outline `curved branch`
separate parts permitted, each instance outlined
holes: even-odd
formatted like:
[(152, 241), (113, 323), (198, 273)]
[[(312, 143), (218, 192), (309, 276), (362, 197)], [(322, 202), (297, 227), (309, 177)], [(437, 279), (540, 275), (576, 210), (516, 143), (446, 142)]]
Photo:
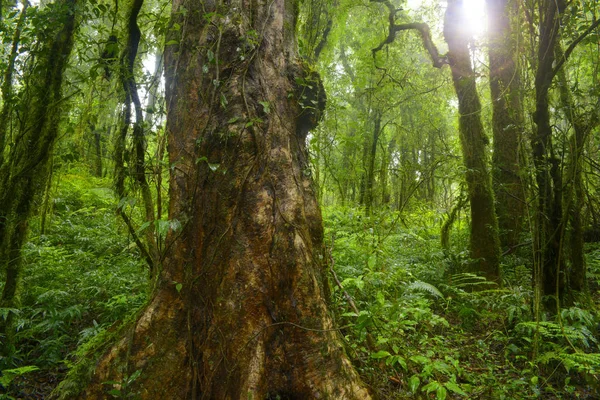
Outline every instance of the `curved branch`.
[(568, 59), (577, 45), (596, 28), (600, 25), (600, 19), (598, 19), (570, 44), (559, 61), (558, 60), (556, 64), (552, 71), (552, 78), (556, 75), (563, 65)]
[(369, 0), (372, 2), (384, 4), (389, 10), (389, 27), (388, 36), (376, 48), (372, 49), (373, 57), (387, 44), (392, 43), (395, 39), (397, 31), (414, 30), (419, 31), (423, 44), (432, 59), (433, 65), (436, 68), (441, 68), (444, 64), (448, 64), (448, 60), (446, 55), (441, 55), (433, 42), (428, 24), (424, 23), (412, 23), (396, 24), (396, 14), (403, 9), (397, 9), (391, 4), (390, 0)]

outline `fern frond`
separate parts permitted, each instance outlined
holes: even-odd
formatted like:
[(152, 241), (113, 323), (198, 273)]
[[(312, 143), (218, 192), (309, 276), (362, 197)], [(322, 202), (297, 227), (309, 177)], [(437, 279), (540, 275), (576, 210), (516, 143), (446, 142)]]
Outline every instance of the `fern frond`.
[(534, 321), (530, 321), (526, 322), (522, 322), (516, 325), (515, 329), (523, 334), (533, 337), (535, 331), (538, 330), (539, 335), (547, 341), (555, 341), (565, 337), (573, 343), (582, 343), (585, 347), (589, 347), (589, 341), (595, 341), (595, 339), (589, 330), (565, 325), (562, 326), (556, 322), (544, 321), (537, 323)]
[(600, 372), (600, 353), (569, 353), (567, 347), (544, 353), (537, 358), (541, 363), (546, 364), (552, 361), (558, 361), (562, 363), (567, 371), (568, 372), (572, 369), (578, 372), (583, 372), (593, 374)]
[(457, 288), (465, 288), (483, 285), (495, 285), (495, 283), (487, 280), (485, 277), (472, 273), (459, 273), (451, 276), (450, 285)]
[(420, 291), (429, 293), (439, 298), (444, 298), (443, 294), (434, 286), (426, 282), (420, 281), (415, 281), (405, 286), (409, 290), (416, 291)]

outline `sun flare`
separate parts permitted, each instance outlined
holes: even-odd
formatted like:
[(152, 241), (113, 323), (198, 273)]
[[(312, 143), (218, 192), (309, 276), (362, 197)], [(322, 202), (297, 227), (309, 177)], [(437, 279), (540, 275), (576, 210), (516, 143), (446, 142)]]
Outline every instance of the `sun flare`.
[[(485, 0), (463, 0), (463, 8), (465, 15), (466, 22), (471, 34), (475, 37), (480, 37), (485, 33), (487, 24), (485, 9)], [(407, 8), (410, 10), (418, 10), (423, 7), (431, 7), (437, 0), (407, 0)], [(448, 2), (443, 0), (438, 2), (442, 8), (445, 9)]]
[(486, 22), (486, 17), (484, 4), (484, 0), (463, 0), (463, 7), (468, 25), (473, 35), (477, 37), (483, 35), (485, 32), (487, 23)]

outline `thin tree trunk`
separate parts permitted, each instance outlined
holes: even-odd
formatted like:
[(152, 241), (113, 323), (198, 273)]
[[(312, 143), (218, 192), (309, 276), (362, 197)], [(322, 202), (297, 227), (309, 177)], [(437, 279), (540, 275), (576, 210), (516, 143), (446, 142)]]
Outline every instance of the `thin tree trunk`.
[(446, 251), (450, 250), (450, 231), (460, 212), (465, 206), (467, 201), (463, 194), (463, 190), (461, 189), (458, 197), (455, 203), (447, 217), (444, 221), (441, 227), (440, 234), (440, 238), (442, 249)]
[(368, 156), (367, 160), (368, 160), (366, 175), (365, 189), (364, 202), (366, 214), (370, 216), (374, 200), (374, 191), (375, 167), (377, 148), (381, 131), (381, 118), (382, 120), (381, 112), (377, 109), (374, 116), (374, 123)]
[[(564, 68), (558, 71), (558, 78), (560, 97), (565, 116), (571, 125), (574, 132), (569, 139), (569, 151), (567, 173), (567, 188), (564, 198), (566, 213), (570, 227), (568, 231), (569, 254), (571, 263), (568, 278), (570, 289), (587, 294), (588, 290), (586, 277), (587, 271), (583, 247), (584, 241), (583, 237), (582, 212), (585, 200), (584, 196), (582, 171), (585, 142), (590, 131), (595, 121), (586, 121), (584, 117), (577, 112), (569, 86)], [(560, 44), (557, 44), (556, 53), (556, 58), (560, 60), (564, 57)]]
[[(295, 82), (311, 76), (297, 58), (295, 32), (297, 13), (294, 1), (278, 0), (264, 3), (235, 0), (216, 9), (213, 2), (185, 2), (174, 0), (172, 21), (182, 27), (174, 33), (179, 44), (168, 47), (165, 55), (169, 145), (171, 168), (169, 219), (182, 221), (182, 229), (170, 232), (167, 254), (154, 294), (129, 333), (99, 360), (92, 384), (85, 389), (85, 398), (106, 399), (107, 381), (122, 381), (124, 376), (140, 370), (140, 375), (131, 385), (131, 391), (143, 399), (215, 399), (318, 398), (366, 400), (370, 398), (345, 355), (337, 331), (326, 309), (325, 260), (321, 217), (310, 178), (305, 138), (317, 121), (301, 109), (296, 99), (301, 90)], [(246, 49), (242, 60), (237, 48)]]
[[(0, 173), (4, 162), (4, 155), (8, 137), (8, 128), (12, 110), (14, 105), (13, 92), (13, 76), (15, 69), (15, 63), (18, 53), (18, 49), (20, 41), (21, 32), (24, 24), (29, 2), (24, 0), (22, 9), (14, 33), (10, 52), (7, 65), (3, 76), (1, 92), (2, 98), (2, 108), (0, 111)], [(0, 19), (2, 15), (2, 8), (0, 3)]]
[(520, 175), (519, 152), (523, 120), (521, 108), (521, 92), (520, 73), (515, 60), (517, 42), (511, 28), (511, 18), (514, 14), (509, 0), (487, 0), (489, 45), (490, 83), (493, 111), (492, 121), (493, 131), (493, 160), (492, 164), (493, 182), (500, 233), (501, 244), (505, 247), (511, 247), (518, 243), (519, 235), (522, 229), (524, 210), (523, 188)]
[(94, 138), (95, 160), (95, 175), (98, 177), (102, 177), (103, 173), (102, 151), (102, 147), (101, 134), (99, 130), (94, 129), (92, 133), (93, 133)]
[(499, 262), (500, 250), (497, 219), (495, 213), (495, 207), (490, 176), (487, 165), (486, 147), (488, 143), (481, 120), (481, 107), (477, 91), (475, 75), (472, 68), (468, 45), (469, 37), (465, 35), (464, 25), (465, 25), (461, 0), (449, 0), (445, 18), (444, 35), (449, 48), (448, 58), (452, 72), (452, 76), (459, 103), (459, 131), (464, 163), (466, 168), (466, 179), (471, 212), (470, 251), (472, 258), (476, 261), (473, 267), (474, 271), (481, 272), (490, 280), (500, 282)]
[(154, 223), (155, 219), (154, 203), (150, 187), (146, 178), (146, 165), (145, 161), (146, 143), (144, 132), (144, 125), (143, 112), (137, 89), (134, 72), (134, 66), (137, 55), (141, 34), (140, 30), (137, 24), (137, 18), (143, 5), (143, 0), (134, 0), (128, 14), (128, 34), (126, 47), (121, 57), (121, 83), (125, 92), (124, 107), (120, 129), (115, 144), (115, 187), (119, 199), (126, 197), (125, 181), (127, 176), (124, 160), (125, 144), (132, 118), (131, 104), (134, 106), (135, 120), (133, 127), (132, 176), (141, 191), (145, 217), (145, 223), (149, 225), (144, 230), (145, 244), (138, 236), (137, 231), (133, 226), (133, 221), (126, 215), (121, 206), (117, 211), (126, 224), (137, 245), (148, 265), (152, 279), (157, 271), (158, 254)]
[[(536, 109), (533, 117), (537, 127), (536, 133), (532, 138), (533, 161), (536, 170), (535, 175), (537, 186), (538, 208), (534, 241), (534, 283), (543, 296), (561, 296), (564, 290), (565, 283), (564, 276), (564, 263), (561, 242), (561, 236), (563, 219), (562, 198), (562, 185), (559, 165), (560, 161), (555, 156), (552, 141), (552, 130), (550, 122), (549, 101), (548, 93), (553, 79), (554, 52), (559, 35), (559, 11), (557, 2), (553, 0), (547, 0), (540, 3), (540, 42), (538, 50), (537, 68), (535, 80), (536, 98)], [(555, 309), (559, 304), (559, 299), (555, 297), (555, 301), (546, 304), (547, 309)]]
[(392, 166), (393, 155), (396, 148), (396, 139), (391, 139), (388, 145), (386, 150), (386, 154), (382, 162), (381, 174), (382, 200), (382, 204), (387, 205), (391, 202), (391, 193), (392, 191), (390, 185), (390, 174)]

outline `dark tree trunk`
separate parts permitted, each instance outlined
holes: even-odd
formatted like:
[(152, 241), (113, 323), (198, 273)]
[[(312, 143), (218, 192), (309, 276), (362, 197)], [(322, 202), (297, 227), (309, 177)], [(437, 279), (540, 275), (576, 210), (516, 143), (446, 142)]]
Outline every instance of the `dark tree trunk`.
[(101, 130), (97, 129), (95, 124), (91, 123), (90, 122), (89, 126), (93, 141), (94, 154), (93, 167), (94, 175), (98, 177), (102, 177), (103, 172), (102, 151), (102, 139)]
[(366, 175), (364, 203), (366, 214), (370, 215), (374, 200), (375, 163), (376, 163), (377, 148), (381, 131), (381, 112), (375, 110), (373, 130), (368, 155), (368, 161)]
[(165, 61), (168, 111), (167, 126), (171, 167), (169, 219), (182, 222), (182, 230), (169, 232), (170, 243), (154, 294), (129, 333), (100, 359), (92, 382), (85, 390), (84, 398), (106, 398), (107, 380), (118, 381), (138, 370), (141, 374), (132, 384), (131, 391), (146, 399), (240, 399), (291, 398), (370, 399), (343, 350), (327, 308), (322, 222), (309, 173), (305, 137), (319, 119), (308, 109), (303, 110), (296, 100), (309, 89), (296, 86), (299, 80), (318, 79), (304, 68), (297, 58), (295, 33), (297, 1), (279, 0), (264, 3), (236, 0), (217, 7), (213, 1), (187, 2), (173, 1), (173, 22), (182, 26), (171, 39), (180, 42), (167, 48)]
[(496, 210), (499, 224), (501, 244), (505, 247), (511, 247), (517, 244), (522, 227), (524, 208), (523, 188), (520, 174), (519, 151), (522, 130), (523, 126), (521, 106), (520, 73), (515, 61), (516, 47), (515, 35), (511, 29), (511, 17), (513, 13), (509, 0), (487, 0), (489, 43), (490, 83), (493, 111), (492, 123), (493, 129), (493, 160), (492, 164), (493, 184), (496, 202)]
[[(561, 244), (563, 228), (562, 190), (561, 173), (559, 166), (560, 161), (555, 155), (552, 143), (552, 130), (550, 122), (549, 99), (549, 90), (554, 76), (553, 72), (554, 52), (559, 35), (559, 19), (560, 13), (557, 2), (553, 0), (547, 0), (540, 3), (540, 42), (538, 50), (538, 62), (535, 80), (536, 98), (536, 109), (534, 115), (534, 120), (538, 128), (532, 138), (532, 145), (538, 203), (534, 242), (534, 282), (536, 290), (541, 291), (541, 295), (547, 296), (562, 295), (565, 286), (564, 271), (564, 261)], [(559, 298), (552, 302), (546, 302), (546, 307), (557, 309)]]
[(121, 56), (121, 65), (120, 78), (124, 93), (123, 112), (121, 118), (121, 123), (115, 143), (115, 185), (117, 196), (121, 199), (127, 196), (125, 181), (128, 174), (125, 165), (125, 145), (132, 121), (132, 103), (135, 117), (132, 132), (132, 138), (133, 148), (131, 152), (131, 175), (141, 193), (146, 223), (151, 225), (144, 230), (145, 243), (140, 239), (131, 219), (123, 212), (122, 208), (118, 208), (117, 212), (125, 222), (139, 249), (148, 264), (151, 277), (156, 276), (159, 259), (156, 239), (155, 216), (154, 202), (149, 184), (146, 178), (146, 140), (144, 132), (144, 118), (134, 73), (134, 67), (141, 36), (141, 32), (137, 23), (137, 18), (143, 5), (143, 0), (133, 0), (128, 15), (127, 44)]
[(481, 272), (490, 280), (500, 282), (499, 264), (500, 250), (498, 227), (490, 176), (487, 164), (486, 147), (488, 143), (481, 120), (481, 107), (477, 91), (475, 75), (472, 69), (468, 45), (469, 38), (465, 33), (464, 26), (465, 24), (461, 0), (449, 0), (445, 18), (444, 35), (449, 48), (448, 58), (452, 73), (453, 80), (459, 103), (459, 131), (464, 163), (466, 168), (466, 177), (471, 214), (470, 249), (471, 257), (477, 261), (473, 267), (475, 271)]

